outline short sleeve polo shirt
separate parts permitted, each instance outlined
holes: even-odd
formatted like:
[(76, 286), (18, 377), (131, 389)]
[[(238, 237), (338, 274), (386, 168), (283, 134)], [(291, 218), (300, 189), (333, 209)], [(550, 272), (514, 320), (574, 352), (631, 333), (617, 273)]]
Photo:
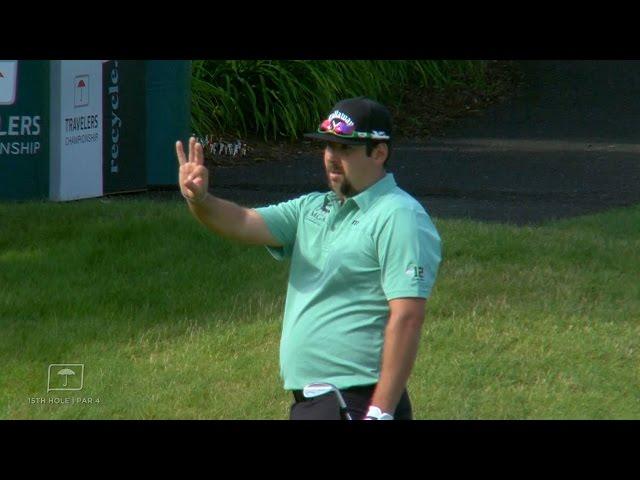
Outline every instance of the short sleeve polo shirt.
[(266, 247), (277, 260), (291, 259), (280, 350), (280, 370), (286, 389), (297, 390), (312, 382), (329, 382), (340, 388), (376, 383), (379, 377), (385, 326), (389, 315), (389, 300), (404, 297), (428, 298), (434, 284), (441, 259), (441, 239), (429, 216), (420, 203), (397, 186), (392, 174), (387, 174), (382, 179), (362, 192), (341, 204), (336, 194), (315, 192), (289, 201), (257, 209), (273, 236), (284, 246), (276, 248)]

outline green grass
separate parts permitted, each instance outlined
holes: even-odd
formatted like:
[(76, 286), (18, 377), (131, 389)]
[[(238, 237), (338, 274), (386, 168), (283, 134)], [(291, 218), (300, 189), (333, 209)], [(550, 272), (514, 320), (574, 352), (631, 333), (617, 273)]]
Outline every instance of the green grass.
[[(288, 265), (273, 261), (263, 248), (232, 244), (210, 234), (189, 215), (183, 202), (121, 199), (89, 200), (62, 204), (40, 203), (0, 204), (0, 387), (0, 418), (141, 418), (286, 419), (290, 400), (278, 375), (278, 345)], [(640, 419), (640, 256), (640, 205), (606, 213), (555, 222), (536, 228), (435, 219), (444, 241), (444, 260), (428, 309), (420, 354), (409, 386), (417, 419)], [(84, 389), (80, 392), (47, 392), (47, 368), (50, 363), (85, 363)], [(100, 404), (31, 404), (28, 399), (66, 397), (100, 399)]]

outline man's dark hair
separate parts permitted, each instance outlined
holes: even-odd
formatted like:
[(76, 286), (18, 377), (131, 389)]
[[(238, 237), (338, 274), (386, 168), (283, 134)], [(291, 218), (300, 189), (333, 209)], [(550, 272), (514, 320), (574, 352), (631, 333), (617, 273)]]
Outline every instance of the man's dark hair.
[(372, 155), (372, 151), (381, 143), (386, 143), (388, 147), (388, 154), (386, 159), (383, 165), (385, 168), (388, 161), (391, 156), (392, 150), (392, 146), (390, 140), (368, 140), (366, 146), (366, 154), (369, 158)]

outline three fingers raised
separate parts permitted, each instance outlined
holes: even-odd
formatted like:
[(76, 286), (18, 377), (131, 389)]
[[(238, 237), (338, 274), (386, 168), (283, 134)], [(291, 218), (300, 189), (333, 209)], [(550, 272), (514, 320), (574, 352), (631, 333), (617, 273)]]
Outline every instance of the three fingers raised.
[(176, 141), (176, 154), (178, 159), (179, 165), (183, 165), (186, 163), (193, 163), (197, 165), (203, 165), (204, 161), (204, 157), (203, 148), (201, 144), (196, 142), (195, 136), (189, 139), (188, 154), (188, 160), (184, 151), (183, 146), (181, 141)]

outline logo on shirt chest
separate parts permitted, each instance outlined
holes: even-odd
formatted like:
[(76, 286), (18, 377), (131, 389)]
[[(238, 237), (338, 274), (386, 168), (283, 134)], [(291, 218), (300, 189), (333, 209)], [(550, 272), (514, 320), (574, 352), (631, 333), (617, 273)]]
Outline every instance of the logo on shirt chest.
[(325, 197), (324, 201), (322, 206), (318, 207), (311, 211), (307, 217), (310, 221), (316, 220), (324, 223), (331, 210), (331, 205), (328, 197)]
[(324, 212), (320, 209), (316, 209), (312, 211), (311, 211), (307, 217), (309, 220), (317, 222), (322, 222), (322, 223), (326, 222), (327, 214), (328, 213)]

